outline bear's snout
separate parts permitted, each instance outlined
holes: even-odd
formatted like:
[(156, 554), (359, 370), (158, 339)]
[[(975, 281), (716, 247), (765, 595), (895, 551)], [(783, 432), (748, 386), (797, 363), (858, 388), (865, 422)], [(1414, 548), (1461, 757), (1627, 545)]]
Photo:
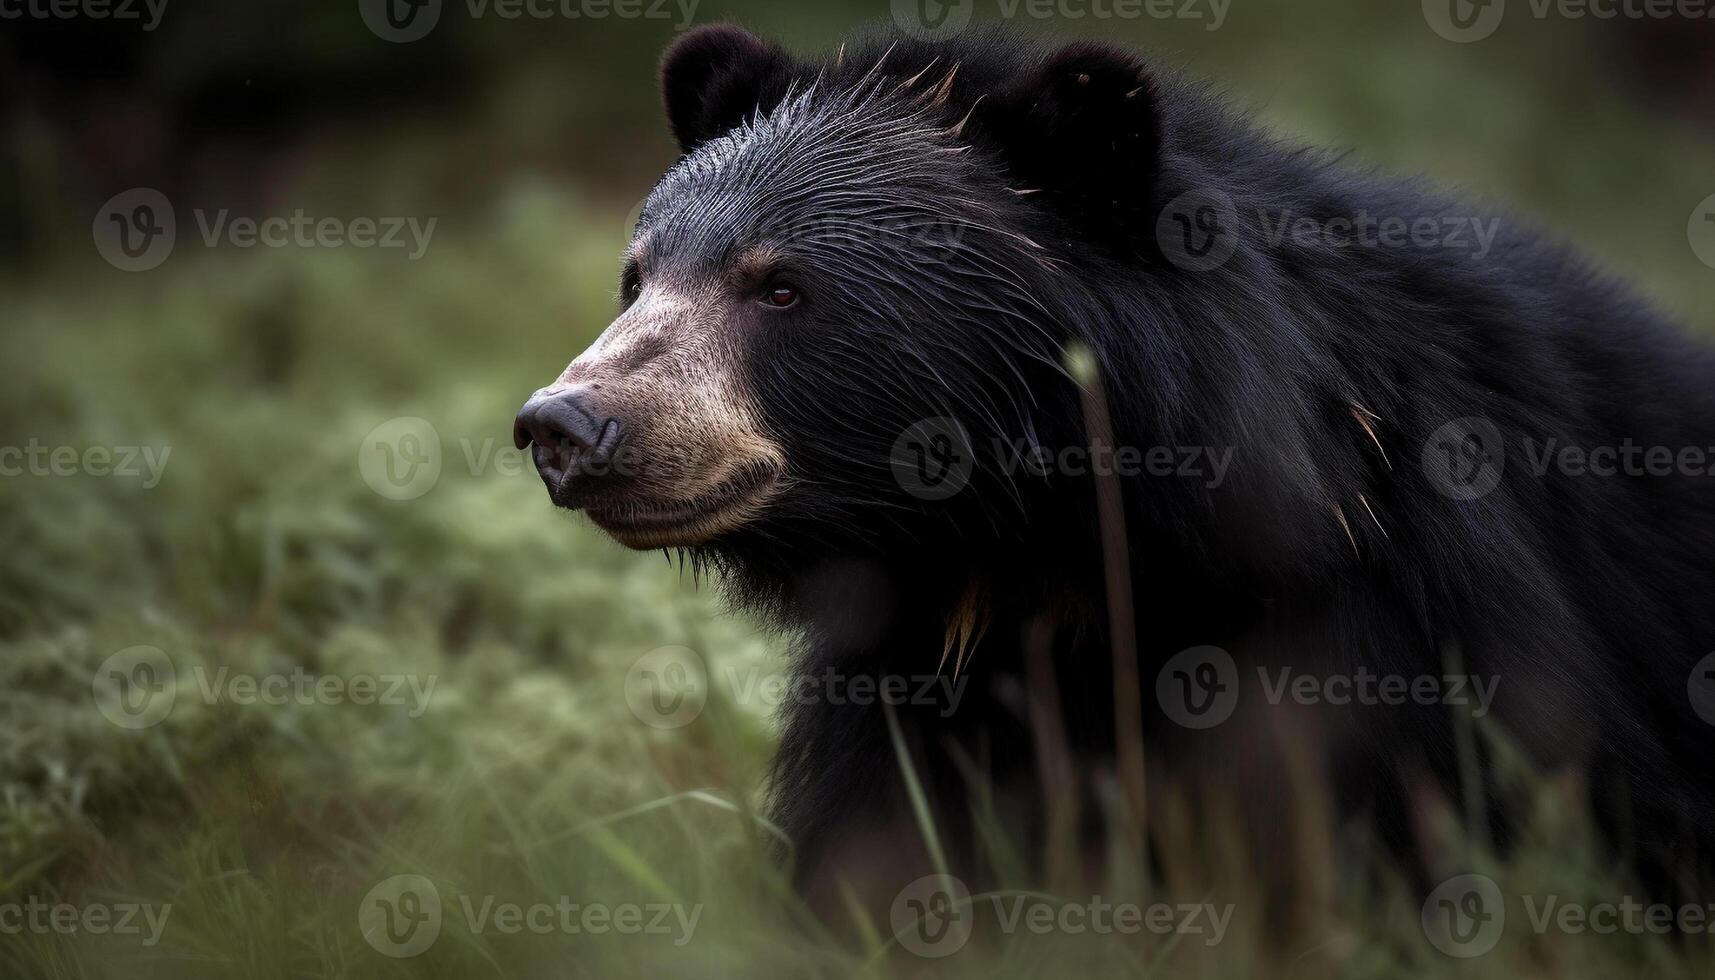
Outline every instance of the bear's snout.
[(608, 475), (615, 452), (626, 431), (620, 420), (597, 409), (588, 386), (576, 385), (568, 388), (538, 390), (524, 405), (515, 420), (514, 439), (516, 447), (521, 450), (533, 446), (533, 461), (552, 498), (563, 506), (575, 506), (583, 486)]

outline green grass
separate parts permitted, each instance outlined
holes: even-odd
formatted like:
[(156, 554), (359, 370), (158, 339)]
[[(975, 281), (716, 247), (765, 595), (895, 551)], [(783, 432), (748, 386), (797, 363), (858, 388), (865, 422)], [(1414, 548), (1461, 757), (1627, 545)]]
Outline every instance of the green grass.
[[(880, 921), (834, 936), (807, 913), (764, 854), (772, 832), (758, 812), (774, 733), (770, 708), (723, 681), (779, 669), (780, 646), (660, 557), (628, 553), (551, 507), (509, 446), (511, 413), (606, 323), (627, 201), (588, 200), (579, 184), (510, 176), (493, 196), (445, 210), (427, 257), (345, 250), (208, 250), (188, 238), (162, 270), (127, 276), (96, 262), (80, 241), (29, 278), (0, 286), (0, 357), (15, 367), (0, 395), (1, 444), (171, 447), (163, 479), (30, 476), (0, 479), (0, 901), (172, 904), (158, 944), (117, 936), (0, 933), (0, 975), (9, 977), (872, 976), (922, 972)], [(1266, 106), (1266, 123), (1344, 144), (1397, 169), (1431, 171), (1541, 214), (1706, 329), (1715, 278), (1685, 247), (1684, 219), (1707, 192), (1715, 149), (1623, 104), (1590, 79), (1528, 83), (1560, 62), (1524, 42), (1482, 62), (1406, 40), (1422, 26), (1365, 12), (1336, 23), (1277, 12), (1238, 20), (1217, 39), (1179, 31), (1165, 45)], [(955, 975), (1611, 977), (1710, 975), (1710, 943), (1591, 935), (1532, 937), (1516, 900), (1500, 947), (1478, 960), (1449, 959), (1425, 942), (1416, 897), (1394, 879), (1340, 871), (1335, 905), (1285, 953), (1260, 954), (1241, 929), (1215, 948), (1190, 937), (994, 934), (930, 968)], [(1508, 894), (1616, 901), (1627, 892), (1589, 852), (1589, 835), (1560, 785), (1526, 782), (1538, 813), (1524, 848), (1504, 862), (1472, 858)], [(692, 937), (472, 932), (461, 903), (552, 903), (671, 904), (700, 915)], [(428, 704), (208, 704), (197, 683), (223, 668), (240, 675), (397, 676), (434, 686)], [(628, 706), (626, 676), (640, 656), (669, 645), (696, 650), (715, 680), (707, 708), (685, 728), (645, 726)], [(358, 917), (372, 888), (401, 873), (429, 878), (446, 913), (439, 939), (419, 957), (391, 960), (366, 942)], [(173, 712), (155, 727), (128, 731), (98, 711), (92, 687), (110, 655), (142, 644), (167, 652), (178, 675)], [(441, 445), (442, 475), (425, 495), (397, 501), (372, 490), (358, 464), (371, 430), (402, 416), (427, 419)], [(288, 197), (308, 210), (349, 214), (360, 174), (390, 175), (400, 156), (367, 145)], [(1251, 889), (1155, 891), (1121, 880), (1110, 900), (1232, 901), (1248, 919)], [(1293, 40), (1334, 29), (1352, 55), (1320, 72), (1301, 71)], [(979, 820), (985, 848), (1004, 870), (1021, 846), (998, 821)], [(978, 907), (1045, 890), (1017, 869)], [(461, 121), (409, 134), (413, 149), (455, 145)], [(424, 213), (422, 202), (394, 186), (386, 213)], [(1577, 124), (1520, 126), (1572, 115)]]
[[(690, 731), (657, 734), (630, 715), (621, 682), (633, 660), (656, 646), (689, 645), (722, 669), (763, 669), (776, 647), (747, 623), (721, 616), (707, 595), (658, 557), (634, 556), (543, 504), (538, 481), (508, 455), (513, 404), (588, 341), (592, 320), (565, 312), (603, 307), (620, 217), (588, 214), (564, 196), (544, 192), (483, 217), (471, 242), (445, 241), (434, 267), (307, 253), (271, 255), (264, 271), (241, 256), (215, 256), (173, 275), (118, 282), (105, 298), (27, 305), (23, 322), (37, 371), (8, 397), (29, 408), (43, 443), (171, 446), (159, 486), (117, 477), (22, 477), (0, 482), (5, 513), (0, 656), (0, 887), (7, 895), (120, 893), (171, 898), (178, 911), (165, 943), (141, 957), (163, 975), (201, 967), (210, 975), (342, 972), (354, 948), (357, 899), (393, 869), (440, 873), (486, 893), (504, 882), (524, 901), (555, 881), (594, 894), (701, 894), (712, 875), (760, 877), (751, 807), (770, 739), (766, 706), (713, 706)], [(435, 685), (427, 705), (205, 703), (196, 673), (283, 674), (296, 665), (328, 676), (401, 675)], [(91, 683), (108, 655), (142, 643), (169, 652), (179, 679), (171, 714), (157, 726), (133, 732), (111, 725), (96, 708)], [(441, 480), (415, 500), (390, 500), (371, 490), (358, 469), (365, 432), (399, 414), (429, 419), (444, 446)], [(71, 976), (102, 961), (103, 950), (27, 937), (0, 952), (41, 969), (61, 955)], [(608, 826), (591, 822), (660, 796), (709, 788), (737, 811), (691, 802)], [(474, 369), (502, 326), (520, 349), (512, 371)], [(598, 220), (616, 231), (568, 255), (554, 230)]]

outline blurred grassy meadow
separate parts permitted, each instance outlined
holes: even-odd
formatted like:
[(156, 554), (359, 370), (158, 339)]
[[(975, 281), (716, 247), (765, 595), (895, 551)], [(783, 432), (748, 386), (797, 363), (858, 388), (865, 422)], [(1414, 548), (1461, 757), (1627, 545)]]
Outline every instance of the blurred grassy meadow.
[[(656, 555), (628, 553), (552, 507), (509, 438), (513, 412), (608, 323), (629, 215), (674, 154), (655, 102), (653, 65), (677, 25), (657, 21), (471, 18), (451, 4), (430, 40), (391, 46), (367, 31), (352, 3), (255, 2), (221, 10), (168, 7), (161, 26), (101, 85), (30, 58), (28, 33), (3, 48), (22, 86), (9, 95), (0, 282), (0, 446), (147, 449), (165, 463), (154, 477), (36, 472), (0, 477), (0, 903), (172, 907), (154, 943), (129, 935), (0, 928), (0, 977), (730, 976), (1045, 975), (1710, 976), (1708, 936), (1676, 942), (1596, 935), (1536, 937), (1517, 927), (1486, 957), (1453, 959), (1425, 942), (1416, 898), (1388, 881), (1349, 881), (1337, 919), (1279, 963), (1260, 960), (1239, 940), (1209, 949), (1190, 937), (987, 934), (948, 960), (918, 960), (889, 940), (889, 924), (832, 937), (801, 908), (765, 856), (770, 830), (759, 813), (775, 708), (756, 683), (779, 672), (782, 640), (721, 611), (716, 590)], [(1352, 160), (1434, 178), (1563, 232), (1697, 330), (1715, 330), (1715, 270), (1699, 261), (1686, 230), (1715, 185), (1711, 108), (1615, 24), (1513, 18), (1489, 41), (1461, 46), (1436, 36), (1415, 3), (1234, 0), (1219, 31), (1206, 20), (1021, 20), (1024, 30), (1126, 39), (1216, 81), (1280, 132), (1353, 150)], [(224, 207), (239, 215), (408, 216), (437, 222), (420, 259), (401, 248), (205, 246), (197, 222)], [(1513, 893), (1619, 896), (1552, 787), (1538, 787), (1541, 817), (1522, 853), (1484, 867)], [(100, 202), (139, 185), (163, 190), (177, 210), (177, 244), (159, 268), (128, 273), (101, 259), (90, 238)], [(733, 17), (802, 48), (830, 48), (840, 32), (890, 16), (886, 2), (707, 3), (697, 22)], [(468, 908), (560, 902), (674, 909), (666, 931), (469, 928)], [(684, 646), (707, 665), (707, 704), (689, 725), (653, 727), (636, 705), (639, 657)], [(254, 703), (203, 689), (232, 676), (400, 680), (405, 694), (369, 705), (357, 692)], [(421, 875), (441, 901), (439, 939), (408, 956), (360, 913), (380, 900), (409, 916), (397, 875)], [(155, 723), (130, 728), (112, 699), (114, 669), (172, 704)], [(252, 119), (242, 95), (251, 66), (278, 99)], [(160, 650), (171, 669), (138, 674), (136, 647)]]

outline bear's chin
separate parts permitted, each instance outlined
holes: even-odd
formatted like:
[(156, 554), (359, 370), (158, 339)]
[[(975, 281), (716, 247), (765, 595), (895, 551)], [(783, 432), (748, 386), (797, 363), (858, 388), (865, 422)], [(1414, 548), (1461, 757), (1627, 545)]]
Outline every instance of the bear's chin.
[(627, 548), (640, 551), (695, 547), (708, 544), (725, 529), (708, 527), (708, 520), (701, 519), (682, 522), (666, 517), (630, 514), (622, 515), (589, 509), (591, 520), (606, 534)]
[(653, 550), (704, 546), (754, 523), (777, 493), (780, 483), (776, 475), (771, 472), (765, 475), (728, 481), (712, 490), (685, 500), (660, 502), (635, 499), (589, 502), (582, 508), (598, 527), (621, 544), (634, 550)]

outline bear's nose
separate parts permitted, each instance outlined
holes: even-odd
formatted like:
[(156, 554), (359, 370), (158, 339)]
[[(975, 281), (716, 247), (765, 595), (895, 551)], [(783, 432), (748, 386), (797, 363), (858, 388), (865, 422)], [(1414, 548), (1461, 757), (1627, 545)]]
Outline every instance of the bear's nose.
[(622, 427), (618, 419), (607, 416), (596, 408), (589, 387), (580, 385), (567, 388), (538, 390), (526, 403), (515, 419), (514, 445), (521, 450), (534, 444), (533, 461), (556, 502), (566, 503), (572, 477), (587, 479), (606, 475), (622, 436)]

